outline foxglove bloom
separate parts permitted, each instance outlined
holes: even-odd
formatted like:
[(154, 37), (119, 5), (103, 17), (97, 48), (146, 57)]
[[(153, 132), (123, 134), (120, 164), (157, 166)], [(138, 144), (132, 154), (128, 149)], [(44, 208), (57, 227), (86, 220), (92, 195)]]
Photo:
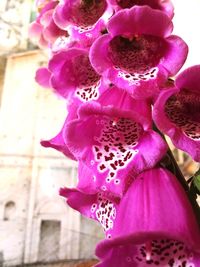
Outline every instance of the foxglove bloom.
[(155, 104), (153, 114), (154, 119), (159, 129), (169, 136), (176, 147), (183, 150), (187, 152), (192, 156), (195, 161), (200, 161), (200, 65), (196, 65), (187, 69), (180, 74), (178, 76), (175, 82), (175, 86), (163, 91), (159, 96)]
[(180, 37), (170, 35), (172, 31), (173, 26), (169, 17), (160, 11), (152, 9), (147, 6), (136, 6), (130, 9), (125, 9), (120, 11), (111, 18), (107, 25), (108, 33), (98, 38), (93, 44), (90, 50), (90, 58), (93, 66), (99, 74), (103, 75), (120, 88), (123, 88), (135, 97), (146, 98), (155, 94), (159, 90), (159, 85), (163, 83), (170, 76), (176, 74), (183, 64), (186, 58), (188, 49), (186, 44)]
[[(92, 170), (94, 177), (93, 181), (98, 189), (112, 192), (117, 195), (121, 196), (136, 173), (140, 172), (144, 169), (152, 167), (162, 158), (166, 151), (166, 146), (163, 140), (158, 134), (151, 130), (151, 113), (150, 106), (144, 101), (135, 100), (129, 96), (129, 94), (117, 88), (112, 88), (110, 93), (112, 100), (112, 105), (107, 105), (107, 103), (111, 103), (108, 98), (106, 103), (102, 104), (94, 102), (86, 103), (81, 106), (78, 111), (78, 119), (70, 122), (66, 125), (64, 137), (67, 145), (70, 150), (80, 162), (84, 163)], [(80, 138), (80, 133), (84, 137)]]
[(97, 267), (145, 267), (150, 266), (154, 267), (158, 266), (167, 267), (196, 267), (200, 266), (200, 233), (192, 208), (184, 191), (174, 175), (165, 169), (157, 168), (141, 173), (132, 184), (122, 200), (121, 200), (111, 234), (111, 239), (102, 241), (97, 245), (96, 254), (102, 261)]
[(104, 192), (100, 192), (91, 194), (86, 194), (80, 191), (75, 188), (69, 189), (71, 188), (61, 188), (60, 191), (60, 195), (66, 198), (67, 200), (67, 204), (72, 208), (80, 212), (82, 215), (97, 221), (101, 224), (106, 235), (108, 237), (110, 236), (110, 232), (113, 228), (114, 223), (116, 216), (116, 215), (120, 200), (112, 195)]
[(171, 18), (173, 17), (174, 13), (174, 8), (170, 0), (162, 1), (164, 0), (109, 0), (110, 4), (114, 6), (115, 10), (117, 11), (121, 9), (130, 8), (136, 5), (141, 6), (142, 6), (146, 5), (151, 7), (151, 8), (160, 10), (164, 12)]
[(53, 13), (55, 8), (58, 4), (58, 1), (51, 1), (48, 3), (41, 3), (42, 7), (39, 15), (37, 19), (30, 26), (29, 32), (30, 36), (32, 39), (36, 39), (39, 44), (40, 45), (46, 47), (52, 44), (58, 37), (62, 36), (66, 36), (69, 34), (64, 30), (59, 28), (55, 23), (53, 19)]
[[(49, 83), (55, 90), (59, 94), (64, 97), (74, 96), (83, 102), (91, 100), (96, 100), (103, 91), (107, 89), (103, 83), (101, 76), (94, 70), (90, 63), (88, 55), (88, 51), (83, 49), (77, 48), (71, 48), (67, 50), (63, 50), (59, 52), (54, 55), (49, 62), (48, 68), (48, 72), (50, 73), (49, 79)], [(41, 85), (43, 80), (39, 77), (43, 77), (42, 73), (41, 75), (42, 70), (40, 70), (36, 77), (38, 77), (37, 81)]]
[(101, 32), (105, 27), (105, 25), (108, 19), (112, 14), (112, 9), (106, 0), (96, 1), (98, 0), (65, 0), (58, 5), (55, 11), (54, 16), (55, 21), (59, 27), (63, 29), (67, 29), (70, 35), (75, 39), (80, 39), (86, 46), (91, 44), (101, 33)]

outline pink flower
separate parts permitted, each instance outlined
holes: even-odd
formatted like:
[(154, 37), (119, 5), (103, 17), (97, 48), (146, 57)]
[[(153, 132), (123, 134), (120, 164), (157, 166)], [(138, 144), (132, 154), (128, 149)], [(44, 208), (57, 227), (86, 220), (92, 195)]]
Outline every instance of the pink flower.
[(116, 214), (116, 218), (112, 229), (110, 232), (111, 238), (100, 242), (97, 246), (96, 251), (96, 255), (103, 261), (95, 267), (145, 267), (150, 266), (154, 267), (158, 266), (167, 267), (195, 267), (200, 266), (200, 232), (191, 206), (183, 189), (174, 176), (169, 171), (159, 168), (150, 170), (140, 174), (132, 184), (127, 192), (121, 201)]
[[(41, 85), (51, 85), (55, 90), (58, 94), (66, 98), (72, 96), (78, 98), (80, 101), (85, 102), (90, 100), (94, 100), (98, 99), (101, 93), (107, 89), (106, 84), (105, 86), (101, 77), (93, 68), (90, 63), (88, 55), (88, 51), (83, 49), (77, 48), (69, 48), (71, 49), (61, 51), (57, 53), (53, 56), (49, 62), (48, 69), (40, 69), (37, 71), (36, 78), (37, 82)], [(48, 81), (44, 81), (44, 72), (48, 72), (46, 76)]]
[(154, 119), (159, 129), (169, 136), (176, 147), (183, 150), (187, 152), (192, 156), (195, 161), (200, 161), (200, 65), (196, 65), (185, 70), (176, 78), (175, 84), (176, 85), (167, 90), (164, 90), (159, 96), (155, 104), (153, 114)]
[(173, 27), (172, 23), (169, 17), (161, 11), (152, 9), (147, 6), (136, 6), (130, 9), (125, 9), (120, 11), (111, 18), (107, 25), (108, 33), (98, 38), (93, 44), (90, 50), (90, 56), (91, 62), (96, 71), (107, 78), (119, 88), (123, 88), (135, 97), (146, 98), (151, 96), (160, 90), (159, 85), (166, 81), (169, 76), (175, 75), (182, 66), (186, 58), (188, 50), (187, 46), (183, 40), (179, 37), (170, 35), (172, 31)]
[(93, 102), (82, 104), (78, 111), (78, 119), (70, 122), (66, 125), (64, 136), (65, 142), (72, 153), (79, 161), (87, 165), (93, 173), (95, 179), (91, 182), (95, 183), (96, 188), (103, 190), (112, 192), (117, 195), (121, 196), (136, 173), (140, 172), (145, 169), (153, 167), (163, 156), (166, 151), (166, 146), (163, 140), (158, 134), (151, 130), (151, 113), (150, 106), (143, 101), (135, 100), (122, 90), (115, 88), (111, 88), (111, 90), (105, 93), (99, 100), (100, 103)]
[(51, 1), (48, 3), (42, 3), (42, 7), (39, 15), (37, 19), (30, 26), (29, 30), (29, 34), (32, 39), (36, 39), (40, 46), (46, 47), (50, 45), (55, 42), (56, 39), (61, 36), (66, 36), (69, 34), (64, 30), (60, 29), (55, 23), (52, 16), (55, 8), (58, 4), (58, 1)]
[(128, 8), (130, 8), (136, 5), (141, 6), (142, 6), (146, 5), (151, 7), (151, 8), (160, 10), (164, 12), (171, 18), (173, 17), (174, 13), (174, 9), (173, 5), (170, 0), (163, 1), (161, 0), (109, 0), (110, 4), (113, 5), (115, 10), (117, 11), (121, 9)]
[(55, 11), (54, 16), (55, 21), (57, 25), (63, 29), (67, 29), (70, 35), (75, 39), (80, 39), (83, 44), (84, 42), (86, 46), (90, 44), (102, 33), (100, 32), (105, 28), (106, 21), (111, 17), (113, 10), (108, 4), (106, 0), (97, 1), (95, 0), (65, 0), (58, 5)]

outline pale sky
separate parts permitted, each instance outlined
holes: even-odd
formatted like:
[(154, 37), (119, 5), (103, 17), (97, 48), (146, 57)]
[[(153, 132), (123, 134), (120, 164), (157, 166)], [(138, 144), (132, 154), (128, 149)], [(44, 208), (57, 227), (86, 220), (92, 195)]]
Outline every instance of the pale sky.
[(200, 0), (172, 0), (173, 3), (175, 8), (175, 15), (173, 20), (174, 24), (174, 31), (173, 33), (180, 36), (187, 43), (189, 47), (189, 51), (188, 58), (185, 64), (182, 69), (182, 70), (188, 67), (193, 65), (200, 64)]

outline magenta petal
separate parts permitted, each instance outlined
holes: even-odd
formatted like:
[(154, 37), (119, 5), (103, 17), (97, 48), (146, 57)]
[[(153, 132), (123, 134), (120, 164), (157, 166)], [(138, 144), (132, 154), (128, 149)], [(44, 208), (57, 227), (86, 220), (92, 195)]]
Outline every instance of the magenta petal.
[(48, 67), (52, 74), (51, 77), (51, 83), (52, 87), (56, 90), (56, 92), (64, 97), (66, 97), (70, 94), (68, 93), (75, 88), (76, 81), (72, 77), (74, 74), (70, 67), (71, 63), (71, 57), (74, 57), (79, 55), (82, 54), (82, 50), (72, 48), (67, 51), (61, 51), (57, 53), (50, 59)]
[(38, 41), (42, 33), (42, 27), (39, 23), (35, 22), (34, 22), (30, 24), (29, 30), (29, 34), (30, 38), (35, 39)]
[(99, 190), (99, 189), (96, 183), (96, 179), (95, 175), (91, 169), (85, 164), (81, 161), (79, 161), (78, 170), (78, 180), (77, 189), (81, 192), (85, 193), (86, 194), (94, 194), (98, 192)]
[(73, 160), (76, 160), (76, 158), (71, 152), (65, 142), (63, 136), (63, 131), (67, 124), (75, 119), (77, 119), (77, 109), (79, 105), (79, 103), (78, 101), (74, 101), (73, 103), (72, 101), (68, 107), (68, 114), (63, 126), (60, 132), (53, 138), (49, 140), (43, 140), (41, 141), (41, 145), (45, 147), (49, 147), (57, 150), (62, 153), (69, 158)]
[(119, 11), (118, 13), (111, 18), (108, 24), (108, 30), (112, 37), (119, 35), (128, 36), (132, 36), (136, 34), (145, 34), (157, 36), (164, 37), (168, 36), (172, 31), (173, 25), (169, 17), (162, 12), (157, 10), (152, 9), (147, 6), (138, 7), (140, 6), (134, 6), (136, 7)]
[[(95, 69), (99, 74), (101, 74), (105, 73), (110, 66), (112, 66), (112, 63), (108, 57), (108, 46), (111, 39), (110, 35), (109, 34), (105, 34), (98, 38), (93, 44), (90, 50), (89, 55), (91, 63)], [(104, 55), (104, 57), (101, 56)]]
[(178, 75), (176, 79), (175, 84), (178, 88), (186, 88), (191, 91), (195, 92), (200, 95), (200, 65), (197, 65), (190, 67), (185, 70)]
[(43, 147), (48, 147), (46, 148), (50, 147), (55, 149), (61, 152), (67, 157), (73, 160), (76, 160), (72, 153), (69, 150), (64, 142), (64, 140), (62, 136), (62, 130), (60, 133), (50, 140), (43, 140), (40, 142)]
[(74, 209), (78, 211), (83, 215), (99, 222), (102, 226), (102, 227), (108, 237), (111, 230), (112, 230), (114, 225), (116, 214), (119, 204), (119, 199), (115, 198), (111, 195), (107, 196), (104, 192), (100, 192), (93, 194), (86, 194), (74, 188), (61, 188), (60, 191), (60, 195), (66, 198), (67, 200), (67, 204)]
[(136, 5), (140, 6), (144, 6), (146, 5), (151, 7), (151, 8), (160, 10), (164, 12), (171, 18), (173, 18), (174, 12), (174, 8), (172, 2), (169, 0), (164, 1), (160, 0), (136, 0), (138, 1), (132, 0), (109, 0), (110, 4), (113, 5), (114, 8), (116, 12), (120, 10), (121, 9), (130, 8), (136, 6)]
[(40, 23), (45, 27), (47, 27), (50, 23), (52, 19), (53, 11), (53, 9), (47, 11), (41, 16), (40, 21)]
[(98, 100), (98, 104), (99, 103), (103, 106), (109, 106), (112, 104), (113, 107), (118, 107), (118, 105), (120, 109), (129, 110), (135, 113), (136, 114), (140, 114), (140, 116), (141, 120), (139, 120), (145, 130), (146, 130), (152, 127), (152, 113), (151, 104), (147, 101), (143, 99), (137, 100), (129, 96), (129, 95), (125, 90), (118, 88), (114, 85), (110, 85), (100, 96)]
[[(138, 267), (137, 262), (132, 260), (133, 258), (134, 253), (137, 253), (135, 246), (131, 244), (127, 244), (126, 246), (117, 247), (117, 246), (112, 249), (109, 249), (109, 250), (105, 258), (103, 258), (103, 262), (101, 262), (94, 266), (95, 267)], [(133, 257), (129, 257), (125, 255), (130, 255)], [(146, 267), (144, 265), (140, 267)], [(99, 248), (98, 246), (97, 249)]]
[[(64, 3), (57, 5), (56, 9), (55, 7), (54, 16), (54, 20), (55, 22), (58, 26), (59, 27), (63, 29), (66, 29), (69, 24), (69, 21), (68, 20), (70, 16), (69, 12), (67, 12), (69, 13), (65, 12), (64, 4), (65, 5)], [(69, 1), (68, 4), (66, 0), (66, 4), (67, 5), (69, 5)]]
[[(173, 259), (173, 263), (177, 264), (186, 260), (186, 266), (193, 266), (192, 263), (199, 261), (200, 241), (200, 233), (197, 222), (190, 203), (183, 189), (175, 177), (169, 171), (160, 168), (149, 170), (140, 174), (130, 187), (121, 202), (116, 215), (116, 219), (111, 233), (111, 239), (100, 242), (96, 249), (96, 255), (103, 261), (102, 266), (107, 266), (103, 264), (110, 261), (111, 257), (115, 257), (124, 264), (118, 266), (126, 266), (125, 263), (133, 262), (130, 266), (143, 267), (149, 266), (147, 263), (156, 261), (159, 263), (154, 266), (160, 266), (164, 267), (169, 266), (170, 259)], [(197, 253), (196, 257), (190, 258), (190, 253)], [(180, 261), (179, 256), (184, 254), (184, 259)], [(155, 251), (159, 248), (159, 254)], [(164, 260), (160, 258), (164, 256)]]
[[(188, 90), (185, 96), (187, 100), (187, 93), (188, 95), (188, 102), (181, 102), (181, 96), (184, 100), (184, 88), (180, 89), (178, 88), (172, 88), (167, 90), (163, 90), (160, 94), (154, 106), (153, 113), (153, 118), (158, 128), (171, 138), (172, 142), (176, 147), (185, 151), (191, 155), (194, 160), (200, 161), (200, 155), (199, 126), (199, 112), (197, 107), (199, 106), (199, 99), (198, 95), (192, 95), (192, 91)], [(192, 97), (197, 102), (191, 102), (190, 97)], [(187, 110), (188, 106), (191, 109)], [(182, 104), (182, 111), (180, 108)]]
[(43, 68), (39, 68), (36, 73), (35, 79), (37, 83), (41, 86), (46, 88), (50, 88), (51, 87), (50, 83), (51, 73), (48, 69), (49, 68), (41, 67)]
[(168, 49), (167, 54), (161, 61), (163, 65), (169, 72), (171, 76), (175, 75), (181, 68), (183, 65), (187, 57), (188, 51), (188, 46), (180, 37), (173, 35), (166, 39), (168, 46), (167, 51)]
[[(143, 135), (140, 140), (140, 141), (137, 146), (138, 151), (139, 151), (136, 155), (133, 161), (135, 164), (134, 163), (135, 169), (135, 173), (138, 173), (146, 169), (154, 167), (156, 163), (160, 161), (167, 151), (167, 149), (166, 145), (163, 141), (159, 134), (158, 134), (152, 130), (150, 130), (143, 134)], [(149, 149), (151, 145), (152, 143), (152, 145), (151, 149)]]
[(60, 192), (60, 195), (66, 198), (67, 198), (67, 204), (72, 208), (79, 211), (81, 214), (86, 216), (87, 217), (91, 218), (92, 216), (91, 208), (93, 203), (96, 202), (97, 195), (95, 194), (91, 194), (91, 195), (83, 193), (74, 188), (61, 188), (59, 194)]

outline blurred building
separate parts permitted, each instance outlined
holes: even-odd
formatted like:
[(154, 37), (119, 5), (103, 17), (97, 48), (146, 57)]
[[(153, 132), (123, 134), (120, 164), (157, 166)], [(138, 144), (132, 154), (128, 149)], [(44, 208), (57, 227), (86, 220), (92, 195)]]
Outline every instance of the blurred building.
[(77, 178), (77, 167), (75, 162), (67, 159), (59, 153), (51, 149), (46, 149), (40, 146), (40, 140), (52, 138), (59, 132), (66, 116), (65, 102), (54, 95), (51, 91), (40, 88), (34, 81), (34, 73), (39, 66), (46, 64), (47, 60), (46, 55), (30, 43), (27, 38), (28, 25), (34, 14), (33, 1), (25, 0), (9, 0), (5, 1), (0, 0), (0, 114), (0, 266), (21, 266), (25, 264), (33, 264), (40, 266), (44, 263), (49, 263), (49, 266), (55, 266), (54, 262), (61, 262), (62, 266), (79, 266), (81, 259), (90, 259), (94, 257), (94, 249), (95, 245), (102, 235), (100, 227), (94, 222), (82, 217), (66, 205), (63, 199), (58, 196), (58, 189), (63, 186), (75, 186)]

